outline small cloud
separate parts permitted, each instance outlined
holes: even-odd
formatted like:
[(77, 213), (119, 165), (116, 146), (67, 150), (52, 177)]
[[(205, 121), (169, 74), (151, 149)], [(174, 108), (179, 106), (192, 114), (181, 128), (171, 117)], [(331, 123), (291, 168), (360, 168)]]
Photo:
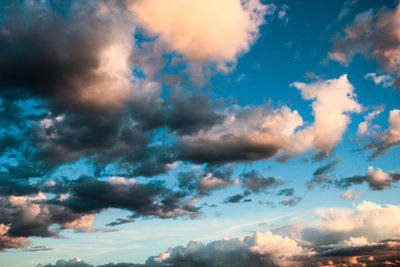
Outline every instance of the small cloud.
[(369, 73), (365, 75), (365, 79), (368, 79), (373, 80), (376, 85), (380, 85), (383, 87), (389, 87), (393, 85), (394, 84), (394, 80), (392, 76), (388, 74), (385, 74), (379, 75), (375, 73)]
[(354, 196), (353, 191), (354, 190), (350, 189), (346, 191), (342, 194), (341, 194), (340, 198), (342, 199), (346, 199), (355, 200), (359, 198), (364, 193), (361, 191), (359, 192), (355, 195)]

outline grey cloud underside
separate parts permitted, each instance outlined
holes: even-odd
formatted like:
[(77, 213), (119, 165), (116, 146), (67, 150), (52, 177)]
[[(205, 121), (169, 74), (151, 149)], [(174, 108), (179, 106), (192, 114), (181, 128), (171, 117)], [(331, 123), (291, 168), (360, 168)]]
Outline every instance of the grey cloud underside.
[(340, 163), (340, 159), (336, 159), (332, 161), (327, 163), (327, 164), (320, 167), (315, 171), (314, 172), (311, 180), (307, 182), (307, 186), (310, 190), (311, 189), (319, 185), (323, 185), (331, 182), (331, 181), (334, 177), (333, 173), (332, 173), (336, 166)]
[[(73, 181), (59, 181), (53, 186), (41, 183), (29, 186), (15, 182), (11, 185), (5, 183), (1, 186), (0, 211), (0, 224), (9, 225), (7, 235), (11, 238), (37, 236), (45, 237), (58, 236), (60, 230), (71, 227), (66, 226), (88, 215), (95, 214), (107, 208), (115, 208), (124, 209), (132, 212), (132, 219), (121, 219), (116, 222), (110, 224), (110, 226), (134, 221), (133, 218), (144, 217), (142, 216), (168, 218), (180, 216), (190, 216), (195, 217), (200, 214), (200, 210), (188, 202), (189, 197), (186, 193), (169, 189), (161, 182), (153, 181), (146, 184), (137, 182), (131, 183), (104, 181), (91, 177), (82, 177)], [(39, 192), (57, 194), (54, 198), (35, 198), (33, 194), (31, 199), (21, 196), (24, 201), (22, 206), (15, 201), (15, 196), (6, 197), (11, 187), (20, 195), (27, 195)], [(37, 210), (39, 212), (33, 217), (26, 215)], [(62, 199), (62, 194), (68, 194), (67, 198)], [(78, 226), (77, 231), (83, 231)], [(102, 229), (91, 229), (95, 231)]]
[[(209, 144), (205, 142), (185, 143), (180, 141), (180, 136), (190, 135), (202, 130), (206, 130), (222, 121), (225, 116), (218, 111), (223, 101), (214, 101), (209, 94), (191, 90), (171, 89), (170, 97), (161, 98), (158, 92), (140, 93), (122, 98), (118, 106), (106, 106), (78, 97), (88, 81), (93, 84), (109, 78), (101, 76), (96, 70), (100, 64), (102, 50), (112, 44), (112, 38), (105, 38), (106, 34), (112, 32), (114, 27), (109, 18), (100, 18), (96, 16), (97, 10), (93, 5), (73, 2), (66, 15), (60, 14), (44, 5), (27, 6), (21, 3), (3, 7), (3, 12), (7, 11), (5, 29), (0, 35), (0, 93), (2, 98), (0, 116), (5, 119), (0, 123), (14, 134), (2, 133), (0, 137), (0, 151), (11, 153), (20, 161), (15, 165), (4, 165), (6, 171), (0, 175), (15, 178), (41, 177), (61, 165), (71, 163), (83, 158), (88, 158), (96, 167), (96, 175), (113, 175), (103, 171), (108, 164), (117, 164), (120, 169), (118, 173), (128, 176), (154, 176), (168, 171), (168, 165), (177, 160), (216, 164), (221, 164), (233, 161), (250, 161), (271, 157), (279, 151), (274, 147), (260, 147), (237, 140), (236, 144)], [(177, 138), (177, 146), (173, 143), (149, 146), (154, 136), (154, 130), (167, 128), (167, 138)], [(118, 14), (121, 18), (115, 22), (134, 29), (135, 24), (125, 21), (126, 13), (121, 9)], [(27, 108), (21, 101), (35, 100), (37, 103)], [(23, 25), (14, 22), (23, 16), (26, 18)], [(50, 120), (51, 124), (44, 126), (41, 120)], [(145, 87), (144, 80), (134, 86)], [(144, 50), (139, 49), (136, 53), (139, 58)]]

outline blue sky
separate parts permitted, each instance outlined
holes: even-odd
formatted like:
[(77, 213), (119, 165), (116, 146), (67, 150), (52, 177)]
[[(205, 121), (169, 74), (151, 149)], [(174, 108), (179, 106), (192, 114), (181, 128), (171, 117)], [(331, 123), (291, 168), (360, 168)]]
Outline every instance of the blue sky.
[(386, 264), (400, 264), (400, 205), (397, 197), (399, 188), (400, 101), (400, 7), (397, 1), (348, 0), (344, 1), (177, 0), (119, 1), (10, 1), (1, 4), (0, 27), (0, 124), (0, 262), (5, 266), (105, 266), (121, 266), (122, 261), (133, 266), (269, 266), (379, 266)]

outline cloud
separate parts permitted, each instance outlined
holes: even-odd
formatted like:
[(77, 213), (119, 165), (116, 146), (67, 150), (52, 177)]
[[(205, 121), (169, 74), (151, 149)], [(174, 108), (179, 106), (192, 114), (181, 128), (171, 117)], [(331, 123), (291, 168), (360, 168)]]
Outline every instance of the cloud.
[(283, 189), (279, 191), (278, 195), (291, 196), (293, 195), (295, 190), (293, 189), (295, 188), (285, 188), (287, 189)]
[(364, 116), (364, 121), (360, 122), (358, 126), (358, 129), (356, 134), (359, 136), (367, 135), (371, 135), (371, 128), (374, 128), (379, 127), (375, 125), (371, 126), (371, 122), (373, 119), (384, 111), (384, 106), (379, 106), (375, 108), (374, 109), (374, 110)]
[(350, 177), (338, 179), (332, 182), (335, 186), (342, 188), (347, 188), (355, 184), (361, 184), (365, 182), (368, 184), (370, 189), (375, 190), (382, 190), (386, 189), (391, 188), (393, 183), (397, 182), (399, 179), (397, 171), (392, 171), (388, 174), (383, 171), (383, 170), (379, 168), (375, 170), (371, 165), (365, 175), (357, 175)]
[[(99, 13), (98, 6), (84, 3), (72, 2), (70, 11), (64, 16), (52, 9), (47, 1), (39, 2), (21, 2), (8, 7), (0, 36), (1, 43), (0, 86), (13, 90), (21, 94), (28, 93), (35, 96), (51, 98), (57, 106), (88, 109), (120, 106), (124, 100), (133, 96), (134, 88), (131, 84), (134, 78), (131, 73), (129, 59), (133, 43), (132, 34), (135, 28), (132, 21), (127, 20), (122, 9), (110, 8), (108, 14)], [(18, 23), (22, 18), (26, 18), (23, 23)], [(50, 34), (54, 38), (47, 38)]]
[(254, 193), (258, 193), (277, 186), (281, 184), (281, 180), (277, 178), (273, 177), (264, 177), (259, 174), (254, 170), (250, 171), (242, 174), (243, 177), (242, 182), (242, 186), (247, 189)]
[(15, 237), (11, 236), (8, 234), (10, 227), (4, 224), (0, 224), (0, 251), (5, 249), (12, 248), (22, 248), (26, 247), (32, 243), (27, 239), (23, 237)]
[(342, 194), (340, 196), (341, 199), (346, 199), (355, 200), (359, 198), (363, 193), (362, 191), (361, 191), (355, 195), (354, 196), (353, 191), (354, 190), (350, 189), (346, 191)]
[(314, 228), (305, 228), (303, 224), (298, 224), (294, 227), (281, 227), (281, 231), (286, 231), (288, 235), (273, 233), (277, 231), (257, 232), (240, 238), (226, 238), (206, 244), (198, 241), (190, 241), (187, 246), (177, 246), (155, 256), (149, 256), (145, 264), (126, 263), (103, 265), (99, 266), (144, 266), (239, 266), (353, 266), (378, 266), (395, 265), (399, 263), (400, 257), (399, 250), (400, 246), (399, 231), (400, 207), (393, 205), (382, 206), (368, 201), (365, 201), (351, 209), (331, 208), (316, 209), (316, 213), (321, 219), (313, 223)]
[(130, 219), (120, 219), (109, 225), (115, 225), (128, 222), (133, 222), (134, 218), (143, 217), (171, 218), (181, 216), (197, 217), (201, 214), (200, 210), (194, 206), (195, 200), (182, 191), (174, 191), (168, 188), (162, 182), (153, 181), (146, 183), (139, 182), (134, 179), (127, 179), (120, 177), (114, 177), (106, 180), (89, 177), (81, 177), (75, 180), (60, 180), (51, 184), (40, 182), (32, 185), (39, 193), (19, 196), (11, 195), (0, 197), (0, 223), (2, 231), (0, 247), (4, 248), (15, 247), (25, 247), (30, 244), (28, 237), (36, 236), (45, 237), (59, 237), (62, 230), (69, 229), (79, 232), (87, 232), (110, 231), (106, 229), (100, 229), (92, 227), (97, 214), (109, 208), (117, 208), (133, 212)]
[(188, 2), (181, 0), (166, 1), (162, 0), (153, 0), (149, 1), (139, 1), (129, 2), (128, 7), (139, 24), (145, 28), (150, 34), (158, 37), (159, 41), (166, 45), (167, 49), (182, 55), (190, 61), (200, 64), (211, 63), (215, 63), (220, 70), (227, 71), (231, 68), (228, 64), (235, 64), (238, 56), (249, 50), (250, 46), (256, 41), (259, 35), (259, 28), (264, 22), (264, 17), (266, 14), (269, 6), (261, 4), (258, 0), (248, 0), (244, 1), (234, 0), (213, 1), (209, 0), (199, 2), (195, 1)]
[(384, 131), (381, 135), (379, 140), (371, 143), (363, 148), (364, 149), (375, 150), (369, 159), (374, 159), (385, 154), (387, 152), (394, 147), (398, 146), (400, 143), (400, 110), (394, 109), (390, 111), (388, 122), (389, 122), (389, 128)]
[(203, 171), (195, 170), (184, 172), (178, 173), (179, 188), (185, 189), (191, 192), (195, 192), (197, 196), (203, 197), (201, 196), (209, 195), (212, 191), (226, 188), (230, 186), (235, 185), (239, 183), (239, 179), (233, 179), (232, 176), (233, 172), (232, 168), (226, 167), (217, 168), (211, 167), (206, 167)]
[(279, 266), (289, 257), (303, 252), (302, 248), (298, 246), (296, 242), (290, 238), (272, 234), (271, 232), (258, 232), (253, 235), (242, 238), (228, 239), (213, 242), (206, 245), (199, 242), (190, 242), (187, 247), (177, 247), (172, 249), (167, 252), (154, 257), (150, 257), (146, 262), (147, 265), (164, 266), (162, 265), (181, 266), (199, 266), (200, 264), (206, 266), (243, 266), (247, 265), (252, 266)]
[(281, 205), (288, 206), (292, 207), (296, 205), (301, 201), (302, 201), (302, 197), (296, 197), (298, 196), (294, 197), (290, 199), (286, 199), (279, 202)]
[(330, 181), (334, 178), (334, 175), (331, 173), (340, 162), (340, 158), (336, 158), (336, 159), (330, 162), (325, 165), (320, 167), (315, 171), (314, 170), (313, 176), (311, 180), (307, 182), (307, 186), (310, 190), (311, 189), (319, 185), (326, 183)]
[(394, 82), (392, 76), (388, 75), (389, 74), (383, 75), (379, 75), (375, 73), (369, 73), (365, 75), (366, 80), (367, 79), (372, 79), (376, 85), (382, 85), (382, 87), (388, 87), (392, 86)]
[[(398, 76), (400, 72), (399, 65), (400, 59), (399, 40), (399, 23), (400, 5), (393, 10), (389, 10), (384, 7), (375, 13), (371, 10), (357, 15), (352, 24), (344, 29), (344, 34), (336, 39), (333, 46), (333, 51), (329, 54), (330, 58), (344, 64), (348, 64), (353, 56), (358, 53), (362, 53), (368, 58), (375, 59), (384, 71)], [(372, 74), (371, 78), (378, 81), (379, 77)], [(393, 85), (397, 87), (397, 80)]]
[(81, 259), (77, 258), (69, 259), (61, 259), (56, 261), (55, 265), (49, 264), (44, 265), (42, 264), (38, 264), (37, 267), (94, 267), (94, 266), (87, 263)]
[(304, 150), (304, 148), (312, 146), (323, 155), (329, 155), (333, 150), (335, 145), (342, 140), (342, 136), (350, 121), (348, 113), (357, 112), (361, 112), (361, 107), (357, 102), (355, 98), (354, 88), (347, 79), (347, 75), (343, 75), (336, 79), (332, 79), (324, 81), (318, 81), (308, 84), (296, 82), (292, 85), (300, 90), (304, 98), (308, 100), (316, 99), (312, 104), (314, 119), (314, 123), (310, 126), (302, 130), (297, 133), (299, 150)]
[(298, 113), (285, 106), (274, 110), (270, 105), (254, 107), (249, 106), (245, 107), (232, 106), (222, 111), (225, 118), (221, 123), (216, 124), (207, 130), (201, 130), (195, 134), (183, 135), (178, 142), (181, 159), (199, 163), (205, 163), (220, 164), (238, 161), (252, 161), (269, 158), (286, 151), (287, 155), (280, 155), (278, 160), (284, 158), (313, 149), (319, 152), (317, 156), (327, 156), (333, 151), (336, 144), (342, 140), (342, 136), (350, 122), (349, 112), (361, 112), (361, 107), (356, 101), (353, 87), (348, 80), (347, 75), (343, 75), (337, 79), (323, 80), (313, 82), (308, 84), (296, 82), (292, 85), (300, 90), (304, 98), (308, 100), (314, 100), (312, 105), (313, 109), (314, 121), (312, 125), (299, 129), (304, 123), (302, 118)]

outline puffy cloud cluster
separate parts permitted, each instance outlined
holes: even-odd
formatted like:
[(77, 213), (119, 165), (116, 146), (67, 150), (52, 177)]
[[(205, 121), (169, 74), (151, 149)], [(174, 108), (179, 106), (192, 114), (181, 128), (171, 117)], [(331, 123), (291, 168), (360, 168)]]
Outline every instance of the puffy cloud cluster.
[[(394, 74), (398, 76), (400, 73), (400, 37), (399, 33), (400, 25), (400, 6), (396, 6), (395, 10), (390, 10), (383, 8), (375, 13), (371, 10), (360, 14), (356, 16), (352, 24), (344, 29), (344, 35), (338, 38), (334, 44), (333, 51), (329, 54), (330, 58), (344, 64), (348, 64), (353, 56), (358, 53), (362, 53), (368, 57), (376, 60), (378, 64), (382, 67), (384, 71)], [(398, 79), (394, 82), (394, 86), (398, 86)]]
[[(399, 237), (400, 231), (398, 227), (400, 222), (400, 206), (390, 205), (384, 206), (373, 203), (373, 202), (364, 201), (353, 209), (331, 208), (327, 208), (317, 209), (317, 214), (321, 217), (320, 228), (319, 232), (317, 233), (311, 231), (305, 232), (303, 236), (305, 240), (313, 240), (314, 244), (327, 245), (345, 240), (351, 237), (360, 237), (362, 236), (373, 242), (377, 242), (381, 240)], [(313, 235), (319, 234), (321, 235), (317, 237)]]
[[(400, 207), (392, 205), (383, 206), (370, 202), (365, 201), (352, 209), (325, 208), (316, 210), (321, 219), (315, 228), (306, 228), (302, 227), (290, 228), (295, 230), (297, 234), (289, 231), (289, 236), (285, 236), (274, 233), (274, 230), (265, 232), (258, 232), (244, 237), (234, 238), (227, 238), (206, 244), (196, 241), (190, 241), (186, 247), (180, 246), (169, 249), (165, 252), (148, 258), (145, 264), (124, 263), (100, 265), (101, 266), (224, 266), (319, 266), (345, 266), (349, 267), (368, 266), (397, 266), (400, 262), (400, 243), (398, 226), (400, 222)], [(45, 266), (59, 266), (57, 265), (43, 265)], [(92, 266), (88, 264), (83, 266)]]
[(242, 238), (227, 239), (219, 241), (212, 242), (206, 245), (199, 242), (190, 242), (187, 247), (177, 247), (170, 250), (166, 253), (161, 254), (157, 257), (150, 257), (145, 264), (151, 265), (151, 264), (163, 266), (197, 266), (201, 265), (210, 266), (242, 266), (246, 265), (253, 266), (285, 266), (289, 257), (303, 253), (303, 249), (293, 239), (276, 235), (270, 232), (258, 232), (253, 235)]
[[(181, 216), (197, 217), (200, 213), (198, 208), (194, 206), (194, 202), (186, 193), (169, 189), (163, 183), (155, 181), (144, 183), (139, 182), (134, 179), (128, 180), (120, 177), (116, 177), (105, 180), (101, 180), (91, 177), (83, 177), (70, 181), (66, 180), (44, 185), (40, 184), (32, 185), (40, 193), (20, 196), (12, 195), (0, 197), (0, 223), (2, 231), (0, 246), (3, 248), (20, 247), (29, 242), (26, 238), (32, 236), (49, 237), (60, 236), (60, 230), (71, 229), (80, 232), (107, 231), (107, 229), (97, 229), (92, 227), (96, 214), (108, 208), (117, 208), (132, 211), (131, 219), (117, 221), (120, 223), (111, 223), (110, 226), (132, 221), (136, 218), (145, 216), (149, 217), (170, 218)], [(42, 192), (54, 195), (54, 197), (47, 197)], [(12, 187), (18, 187), (18, 184), (13, 184)]]

